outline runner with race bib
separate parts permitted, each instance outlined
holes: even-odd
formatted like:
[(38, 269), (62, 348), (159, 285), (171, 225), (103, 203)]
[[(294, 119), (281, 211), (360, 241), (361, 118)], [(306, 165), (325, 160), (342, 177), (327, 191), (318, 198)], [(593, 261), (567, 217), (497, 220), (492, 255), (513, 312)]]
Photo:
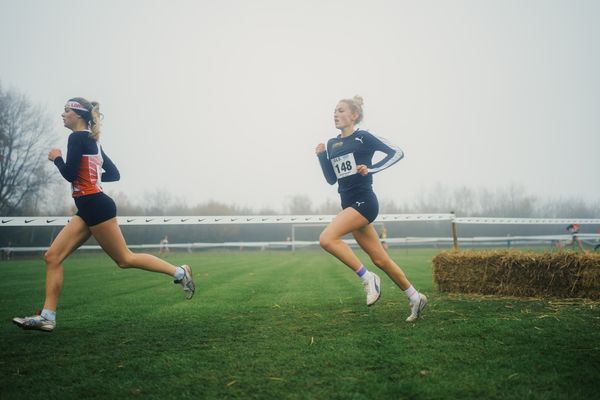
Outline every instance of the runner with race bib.
[[(371, 224), (377, 217), (379, 210), (378, 200), (372, 188), (372, 175), (391, 166), (403, 158), (404, 152), (387, 141), (368, 132), (354, 127), (363, 119), (362, 98), (356, 95), (354, 98), (341, 100), (336, 107), (334, 114), (335, 127), (340, 130), (341, 134), (329, 140), (326, 146), (322, 143), (317, 146), (316, 151), (326, 181), (332, 185), (337, 182), (341, 200), (342, 210), (325, 229), (320, 236), (320, 243), (323, 248), (356, 272), (363, 282), (367, 296), (367, 305), (371, 306), (379, 299), (381, 294), (380, 279), (376, 274), (367, 270), (352, 250), (341, 238), (348, 233), (352, 233), (357, 242), (370, 257), (374, 264), (385, 272), (405, 293), (409, 299), (411, 312), (406, 321), (411, 322), (419, 318), (421, 311), (427, 303), (427, 298), (414, 289), (399, 266), (391, 259), (381, 244), (377, 233)], [(385, 154), (384, 158), (373, 164), (372, 159), (377, 151)]]

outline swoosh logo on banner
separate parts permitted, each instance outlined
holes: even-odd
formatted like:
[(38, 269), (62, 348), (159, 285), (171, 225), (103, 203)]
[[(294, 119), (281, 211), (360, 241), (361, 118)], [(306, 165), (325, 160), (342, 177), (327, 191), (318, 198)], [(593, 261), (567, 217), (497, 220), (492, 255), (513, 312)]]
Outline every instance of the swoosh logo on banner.
[(171, 220), (170, 218), (168, 219), (163, 219), (164, 222), (167, 222)]
[(147, 223), (152, 221), (154, 219), (148, 219), (148, 218), (145, 220)]
[(222, 220), (222, 218), (217, 218), (219, 219), (215, 219), (215, 222)]
[(132, 219), (127, 219), (127, 221), (128, 223), (134, 221), (135, 219), (136, 218)]
[(25, 218), (24, 223), (27, 224), (31, 222), (35, 221), (35, 219), (28, 220), (26, 219)]
[(184, 218), (186, 219), (181, 219), (181, 222), (184, 222), (188, 220), (188, 218)]
[(47, 218), (46, 223), (50, 223), (56, 221), (56, 219), (48, 219)]
[(2, 220), (2, 224), (8, 223), (9, 222), (14, 220), (12, 219), (8, 219), (10, 220)]

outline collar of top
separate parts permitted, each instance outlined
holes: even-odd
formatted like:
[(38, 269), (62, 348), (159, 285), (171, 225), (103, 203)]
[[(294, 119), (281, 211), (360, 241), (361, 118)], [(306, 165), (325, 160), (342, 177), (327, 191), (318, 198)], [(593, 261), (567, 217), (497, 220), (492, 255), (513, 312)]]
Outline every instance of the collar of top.
[(346, 136), (344, 136), (340, 133), (337, 137), (343, 139), (351, 137), (357, 133), (359, 130), (360, 132), (360, 128), (358, 128), (354, 130), (350, 135)]

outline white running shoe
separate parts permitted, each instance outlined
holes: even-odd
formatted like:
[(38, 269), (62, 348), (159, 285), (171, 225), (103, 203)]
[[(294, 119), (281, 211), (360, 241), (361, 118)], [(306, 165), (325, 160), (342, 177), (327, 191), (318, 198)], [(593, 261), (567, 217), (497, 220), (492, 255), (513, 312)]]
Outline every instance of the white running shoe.
[(421, 313), (423, 309), (427, 304), (428, 301), (426, 296), (420, 293), (419, 294), (420, 298), (418, 302), (413, 303), (410, 305), (411, 309), (411, 314), (407, 317), (406, 321), (409, 322), (413, 322), (417, 320), (420, 316)]
[(195, 285), (193, 281), (191, 268), (187, 265), (182, 265), (181, 268), (184, 268), (185, 274), (183, 278), (179, 280), (175, 280), (174, 283), (181, 284), (185, 293), (185, 297), (188, 301), (193, 297), (195, 290)]
[(47, 332), (52, 332), (56, 326), (56, 321), (52, 321), (45, 318), (40, 315), (34, 315), (36, 316), (22, 317), (24, 318), (16, 317), (12, 319), (13, 323), (25, 330), (39, 330)]
[(369, 271), (367, 274), (367, 278), (363, 283), (366, 294), (366, 302), (367, 306), (371, 306), (377, 302), (381, 295), (380, 280), (379, 276)]

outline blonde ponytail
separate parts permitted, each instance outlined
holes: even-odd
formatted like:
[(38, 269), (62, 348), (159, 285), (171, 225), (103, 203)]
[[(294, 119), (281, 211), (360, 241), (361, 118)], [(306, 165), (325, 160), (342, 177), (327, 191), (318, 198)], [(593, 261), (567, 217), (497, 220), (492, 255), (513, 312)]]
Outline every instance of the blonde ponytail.
[(91, 137), (98, 142), (101, 131), (101, 119), (102, 115), (99, 111), (99, 103), (92, 100), (91, 104), (91, 108), (90, 112), (91, 116), (89, 124), (91, 132)]

